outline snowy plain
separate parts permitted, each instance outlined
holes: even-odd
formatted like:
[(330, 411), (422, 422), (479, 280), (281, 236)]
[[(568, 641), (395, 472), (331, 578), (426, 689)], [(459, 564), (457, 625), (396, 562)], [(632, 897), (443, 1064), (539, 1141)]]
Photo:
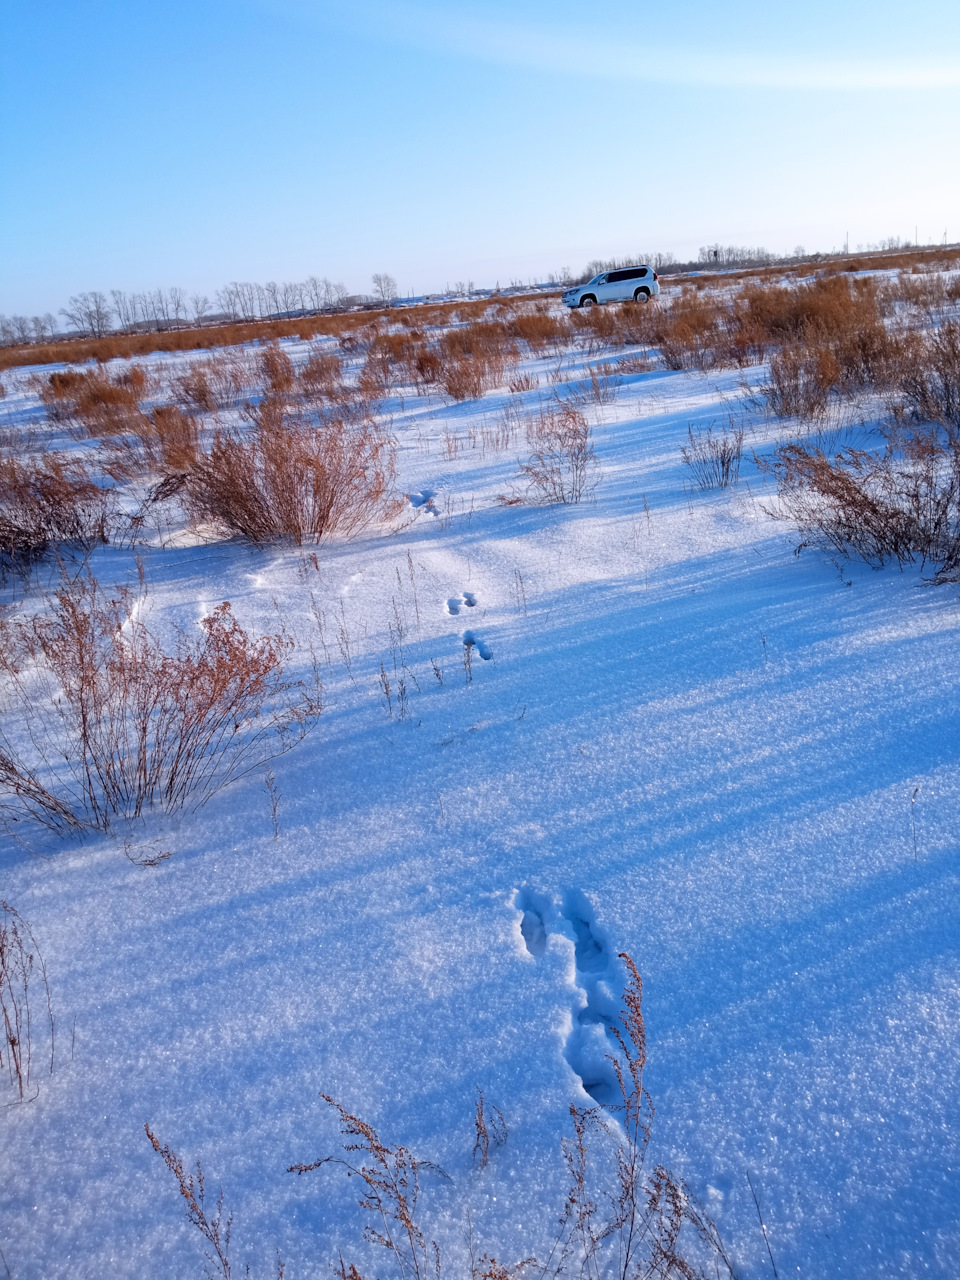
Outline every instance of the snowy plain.
[[(287, 1166), (338, 1152), (339, 1136), (321, 1089), (448, 1173), (424, 1186), (425, 1226), (445, 1244), (448, 1275), (466, 1273), (467, 1210), (480, 1246), (505, 1262), (548, 1251), (566, 1187), (560, 1152), (569, 1106), (603, 1094), (603, 1032), (582, 1012), (621, 994), (625, 951), (643, 974), (656, 1157), (690, 1182), (717, 1222), (744, 1280), (773, 1273), (745, 1175), (757, 1186), (778, 1274), (822, 1278), (956, 1275), (960, 1265), (960, 982), (958, 589), (923, 585), (918, 569), (878, 571), (795, 549), (796, 535), (768, 513), (774, 494), (751, 460), (792, 431), (768, 417), (756, 389), (764, 370), (628, 373), (611, 404), (587, 406), (600, 468), (595, 493), (577, 506), (508, 505), (524, 444), (491, 444), (503, 408), (552, 394), (548, 360), (523, 363), (540, 387), (459, 405), (410, 395), (389, 404), (406, 509), (393, 525), (316, 551), (177, 541), (141, 549), (154, 615), (189, 624), (228, 598), (245, 627), (269, 633), (281, 622), (319, 655), (326, 707), (310, 737), (271, 766), (279, 799), (277, 839), (262, 773), (231, 786), (196, 814), (147, 820), (137, 849), (174, 854), (155, 868), (133, 865), (114, 838), (0, 851), (0, 893), (30, 921), (47, 965), (59, 1033), (55, 1066), (35, 1101), (0, 1112), (0, 1250), (15, 1279), (198, 1276), (203, 1257), (172, 1180), (145, 1140), (144, 1123), (221, 1187), (234, 1219), (234, 1269), (269, 1276), (278, 1249), (292, 1278), (324, 1275), (339, 1252), (384, 1275), (357, 1244), (362, 1216), (348, 1180), (327, 1169), (297, 1178)], [(724, 426), (732, 414), (747, 432), (741, 481), (729, 490), (697, 492), (679, 454), (689, 427)], [(505, 1115), (510, 1136), (481, 1171), (471, 1158), (475, 1087)], [(379, 670), (394, 673), (400, 629), (407, 686), (404, 718), (384, 700)], [(102, 582), (130, 580), (133, 553), (108, 546), (92, 559)], [(6, 380), (5, 412), (26, 421), (38, 412), (23, 372)]]

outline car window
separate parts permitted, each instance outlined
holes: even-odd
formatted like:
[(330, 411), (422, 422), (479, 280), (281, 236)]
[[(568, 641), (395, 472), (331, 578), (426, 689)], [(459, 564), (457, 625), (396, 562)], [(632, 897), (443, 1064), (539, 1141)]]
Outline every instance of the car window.
[(608, 283), (614, 283), (623, 281), (627, 279), (631, 278), (631, 273), (626, 270), (615, 270), (617, 271), (610, 272), (608, 278)]
[(633, 280), (642, 278), (645, 274), (644, 268), (634, 268), (625, 273), (625, 279)]

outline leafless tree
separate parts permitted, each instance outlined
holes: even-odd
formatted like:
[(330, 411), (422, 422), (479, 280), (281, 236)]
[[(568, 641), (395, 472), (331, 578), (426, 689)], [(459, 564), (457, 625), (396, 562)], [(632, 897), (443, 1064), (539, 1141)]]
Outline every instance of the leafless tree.
[(329, 300), (327, 305), (334, 306), (342, 306), (348, 294), (347, 288), (343, 282), (331, 282), (325, 278), (323, 282), (326, 294)]
[(374, 289), (374, 295), (377, 300), (385, 303), (394, 299), (397, 295), (397, 282), (393, 277), (385, 273), (378, 272), (372, 275), (372, 282)]
[(174, 324), (179, 328), (181, 324), (186, 322), (187, 312), (186, 294), (184, 290), (175, 286), (168, 289), (168, 312)]
[(280, 293), (283, 312), (291, 313), (305, 310), (304, 300), (305, 286), (298, 282), (285, 282), (281, 287)]
[(268, 314), (275, 316), (281, 311), (281, 304), (280, 289), (276, 282), (268, 281), (264, 287), (264, 292)]
[(135, 325), (136, 316), (135, 295), (127, 295), (121, 290), (111, 290), (111, 295), (115, 312), (121, 329), (126, 332), (131, 330)]
[(69, 325), (80, 334), (96, 338), (103, 337), (111, 328), (112, 309), (103, 293), (98, 291), (89, 291), (70, 297), (68, 307), (61, 309), (60, 314), (64, 315)]
[(303, 290), (311, 308), (318, 311), (327, 305), (324, 286), (326, 282), (322, 281), (312, 274), (304, 283)]
[(210, 304), (209, 298), (205, 295), (197, 294), (193, 294), (190, 299), (190, 309), (193, 320), (196, 325), (201, 325), (206, 314), (209, 312)]

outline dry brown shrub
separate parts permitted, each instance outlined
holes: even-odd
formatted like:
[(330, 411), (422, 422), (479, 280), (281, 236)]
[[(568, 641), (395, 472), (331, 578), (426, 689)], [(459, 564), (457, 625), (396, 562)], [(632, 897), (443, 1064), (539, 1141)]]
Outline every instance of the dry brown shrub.
[(571, 323), (575, 331), (588, 341), (595, 340), (605, 344), (612, 343), (618, 327), (617, 307), (609, 305), (575, 309), (571, 314)]
[(894, 279), (884, 282), (880, 287), (880, 297), (887, 308), (898, 303), (920, 313), (925, 320), (937, 321), (943, 318), (956, 298), (952, 297), (950, 285), (957, 282), (948, 282), (941, 273), (919, 275), (907, 274), (901, 271)]
[(464, 356), (457, 359), (448, 360), (444, 365), (440, 376), (444, 391), (455, 401), (461, 402), (482, 397), (489, 384), (489, 374), (487, 361), (481, 356)]
[(32, 457), (19, 457), (8, 451), (0, 454), (0, 578), (8, 571), (26, 572), (34, 562), (56, 548), (69, 544), (86, 550), (108, 539), (108, 495), (92, 479), (83, 464), (61, 453), (49, 452)]
[(884, 311), (877, 282), (873, 278), (852, 279), (841, 275), (820, 279), (793, 287), (750, 284), (732, 299), (732, 312), (767, 342), (778, 343), (801, 338), (809, 340), (815, 336), (825, 339), (839, 338), (852, 333), (871, 330), (882, 324)]
[(25, 673), (3, 665), (3, 690), (8, 708), (24, 726), (15, 743), (0, 737), (0, 782), (5, 792), (4, 807), (13, 821), (32, 820), (61, 835), (89, 828), (109, 830), (118, 819), (137, 819), (150, 807), (171, 811), (187, 806), (199, 807), (223, 786), (299, 743), (321, 713), (318, 679), (293, 680), (284, 672), (293, 644), (284, 633), (253, 639), (239, 624), (225, 601), (197, 629), (177, 630), (165, 645), (145, 620), (146, 588), (142, 580), (138, 591), (121, 587), (109, 598), (88, 570), (72, 579), (65, 574), (47, 610), (33, 619), (28, 631), (35, 665)]
[(194, 418), (185, 414), (175, 406), (166, 405), (155, 408), (150, 416), (153, 429), (150, 445), (153, 459), (165, 471), (180, 472), (188, 470), (196, 462), (199, 442), (197, 422)]
[(131, 421), (129, 433), (112, 435), (101, 440), (100, 455), (102, 470), (117, 482), (143, 480), (158, 471), (165, 474), (182, 473), (189, 469), (197, 459), (199, 446), (199, 430), (196, 418), (171, 405), (163, 405)]
[(174, 380), (175, 397), (181, 406), (202, 413), (224, 410), (238, 405), (254, 390), (256, 373), (251, 369), (247, 353), (240, 351), (224, 351), (192, 362), (187, 371)]
[(597, 469), (590, 426), (582, 413), (567, 402), (554, 406), (541, 406), (537, 416), (527, 424), (527, 441), (531, 456), (520, 468), (520, 475), (538, 502), (571, 504), (580, 502), (596, 485)]
[(723, 358), (726, 350), (724, 309), (719, 299), (710, 294), (687, 288), (676, 297), (668, 308), (659, 308), (654, 324), (653, 338), (667, 367), (676, 370), (694, 368), (700, 370), (725, 362)]
[(821, 451), (793, 443), (778, 450), (768, 469), (775, 475), (778, 487), (778, 506), (771, 513), (798, 525), (803, 545), (817, 546), (846, 557), (855, 556), (877, 567), (892, 559), (901, 565), (918, 560), (937, 565), (936, 580), (954, 580), (960, 572), (960, 447), (957, 442), (944, 444), (934, 429), (892, 436), (883, 453), (846, 449), (831, 459)]
[(72, 422), (78, 424), (86, 434), (96, 437), (123, 434), (131, 430), (141, 416), (140, 401), (148, 388), (145, 372), (135, 367), (112, 379), (102, 371), (77, 372), (68, 370), (55, 372), (39, 385), (39, 395), (47, 410), (48, 417), (57, 422)]
[(538, 356), (557, 348), (571, 336), (571, 327), (566, 317), (558, 317), (534, 312), (519, 314), (506, 324), (507, 330), (512, 336), (527, 343), (534, 354)]
[(904, 348), (904, 357), (897, 378), (903, 398), (900, 408), (911, 416), (915, 422), (941, 424), (954, 436), (960, 432), (960, 321), (947, 321), (937, 330), (918, 338)]
[(425, 345), (420, 345), (414, 353), (412, 363), (412, 381), (419, 394), (423, 394), (433, 387), (440, 381), (442, 374), (442, 361), (437, 353)]
[(271, 393), (281, 395), (289, 393), (293, 389), (295, 377), (293, 364), (289, 357), (275, 340), (262, 348), (258, 355), (257, 364), (260, 375)]
[(269, 399), (251, 408), (252, 431), (218, 430), (208, 452), (202, 455), (187, 477), (185, 492), (188, 507), (194, 519), (215, 524), (225, 531), (259, 543), (288, 538), (299, 544), (332, 536), (351, 536), (394, 510), (390, 489), (393, 476), (393, 445), (389, 438), (369, 422), (351, 424), (335, 418), (318, 427), (301, 414)]
[(795, 343), (784, 347), (772, 355), (770, 361), (770, 383), (765, 392), (768, 405), (776, 415), (818, 420), (825, 416), (831, 393), (840, 382), (840, 367), (832, 351), (825, 347)]
[(334, 353), (325, 353), (321, 351), (313, 351), (307, 361), (297, 372), (297, 387), (301, 396), (309, 402), (335, 404), (343, 400), (345, 395), (340, 357)]
[(515, 365), (519, 356), (516, 341), (505, 324), (499, 321), (479, 321), (460, 325), (442, 332), (437, 342), (438, 380), (451, 398), (459, 401), (478, 398), (490, 387), (503, 385), (507, 370)]

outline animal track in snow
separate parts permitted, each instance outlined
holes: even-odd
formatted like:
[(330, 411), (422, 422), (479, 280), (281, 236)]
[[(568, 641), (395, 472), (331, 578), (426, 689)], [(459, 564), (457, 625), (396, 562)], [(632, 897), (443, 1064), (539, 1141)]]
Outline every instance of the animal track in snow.
[(493, 652), (482, 638), (478, 637), (473, 631), (466, 631), (463, 635), (463, 643), (466, 648), (476, 647), (478, 653), (482, 660), (487, 661), (493, 658)]
[(596, 924), (591, 906), (583, 894), (574, 890), (565, 894), (562, 911), (575, 936), (575, 980), (583, 1000), (579, 1009), (574, 1011), (573, 1025), (564, 1050), (566, 1059), (581, 1080), (585, 1091), (599, 1104), (606, 1105), (619, 1101), (620, 1095), (615, 1073), (607, 1055), (616, 1052), (617, 1044), (609, 1030), (618, 1024), (619, 1005), (613, 989), (615, 960)]
[(547, 896), (536, 892), (528, 887), (523, 887), (516, 895), (515, 904), (522, 913), (520, 928), (522, 937), (528, 951), (534, 958), (544, 954), (547, 942), (547, 930), (546, 925), (552, 911), (552, 904)]
[(581, 1082), (583, 1088), (597, 1104), (610, 1106), (620, 1100), (619, 1087), (609, 1055), (617, 1053), (618, 1045), (610, 1030), (617, 1026), (620, 1014), (617, 990), (616, 962), (596, 922), (591, 905), (581, 892), (572, 889), (565, 895), (559, 913), (550, 897), (525, 886), (516, 893), (515, 904), (521, 914), (520, 931), (528, 952), (537, 959), (545, 953), (551, 924), (559, 917), (573, 934), (576, 1002), (572, 1012), (571, 1028), (564, 1047), (564, 1057)]
[(408, 500), (411, 506), (415, 509), (423, 509), (431, 515), (435, 517), (439, 514), (434, 505), (433, 499), (437, 496), (435, 492), (429, 489), (424, 489), (418, 492), (408, 494)]
[(446, 610), (449, 615), (454, 616), (459, 614), (461, 607), (474, 608), (477, 604), (476, 594), (464, 591), (458, 596), (450, 598), (446, 601)]

